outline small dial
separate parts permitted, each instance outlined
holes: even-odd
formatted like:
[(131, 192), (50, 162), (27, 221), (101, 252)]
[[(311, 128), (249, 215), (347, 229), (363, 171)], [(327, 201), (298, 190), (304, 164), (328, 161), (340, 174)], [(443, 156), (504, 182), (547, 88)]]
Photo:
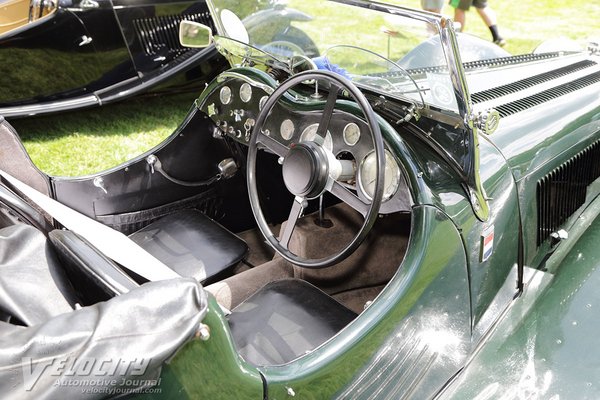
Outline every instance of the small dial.
[(344, 127), (343, 134), (344, 141), (347, 145), (352, 146), (353, 146), (359, 141), (360, 137), (360, 130), (359, 126), (355, 123), (349, 123)]
[(295, 129), (294, 123), (289, 119), (285, 119), (281, 124), (280, 129), (280, 133), (281, 137), (285, 140), (290, 140), (293, 136)]
[(229, 86), (225, 86), (221, 88), (219, 95), (221, 103), (226, 105), (230, 103), (232, 99), (232, 92), (230, 87)]
[[(319, 124), (315, 123), (310, 125), (304, 129), (300, 137), (300, 142), (307, 141), (317, 142), (317, 131)], [(327, 131), (324, 140), (320, 137), (319, 143), (327, 150), (331, 152), (333, 148), (333, 144), (331, 135), (329, 131)]]
[(263, 96), (259, 101), (259, 110), (262, 110), (268, 99), (268, 96)]
[(247, 83), (243, 83), (240, 88), (240, 98), (243, 102), (247, 103), (251, 100), (252, 96), (252, 89), (251, 85)]
[[(360, 166), (358, 177), (358, 182), (362, 191), (369, 200), (372, 200), (375, 189), (376, 177), (376, 168), (377, 158), (374, 151), (371, 151), (363, 160)], [(386, 201), (394, 195), (398, 189), (400, 182), (400, 168), (391, 154), (388, 150), (385, 150), (385, 165), (384, 176), (383, 201)]]

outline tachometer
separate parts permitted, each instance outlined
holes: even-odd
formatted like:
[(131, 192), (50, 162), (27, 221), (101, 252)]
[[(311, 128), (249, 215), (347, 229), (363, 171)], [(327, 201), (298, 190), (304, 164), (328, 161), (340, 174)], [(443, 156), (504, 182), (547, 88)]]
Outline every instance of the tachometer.
[[(360, 188), (367, 198), (371, 200), (374, 194), (376, 178), (376, 163), (377, 159), (374, 151), (371, 151), (363, 160), (360, 165), (358, 177), (358, 181)], [(383, 200), (384, 202), (394, 195), (398, 189), (400, 181), (400, 168), (391, 154), (388, 150), (385, 150), (385, 168), (384, 177)]]

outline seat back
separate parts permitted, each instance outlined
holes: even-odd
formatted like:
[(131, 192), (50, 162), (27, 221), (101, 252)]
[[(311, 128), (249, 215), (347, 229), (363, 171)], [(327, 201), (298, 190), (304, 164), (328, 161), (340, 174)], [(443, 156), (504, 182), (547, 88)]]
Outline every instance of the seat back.
[(86, 240), (74, 232), (66, 230), (53, 230), (48, 236), (61, 262), (72, 281), (77, 282), (75, 289), (84, 305), (87, 305), (106, 300), (129, 291), (139, 286), (136, 282), (111, 260), (105, 256)]
[(45, 235), (35, 227), (24, 224), (16, 224), (0, 229), (0, 310), (5, 320), (22, 324), (28, 326), (39, 324), (59, 314), (72, 311), (78, 300), (74, 290), (52, 248)]

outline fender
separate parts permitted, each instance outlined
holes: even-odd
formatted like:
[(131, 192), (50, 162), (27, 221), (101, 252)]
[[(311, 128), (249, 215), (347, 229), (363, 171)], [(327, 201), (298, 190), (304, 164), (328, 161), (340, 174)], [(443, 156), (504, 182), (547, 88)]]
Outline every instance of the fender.
[(281, 21), (282, 19), (287, 21), (287, 26), (289, 26), (291, 21), (309, 21), (313, 19), (313, 17), (298, 10), (287, 8), (281, 6), (278, 7), (260, 11), (251, 15), (244, 19), (244, 23), (249, 31), (255, 28), (269, 23), (274, 20)]
[(591, 350), (596, 348), (598, 325), (595, 311), (600, 303), (600, 296), (597, 289), (600, 279), (600, 260), (597, 255), (597, 244), (600, 239), (600, 196), (578, 217), (579, 223), (570, 230), (569, 238), (562, 242), (554, 254), (548, 260), (546, 270), (532, 270), (522, 296), (516, 299), (502, 322), (494, 329), (489, 338), (453, 383), (446, 390), (440, 398), (495, 398), (499, 397), (508, 398), (518, 397), (519, 393), (530, 393), (531, 398), (563, 398), (598, 398), (599, 390), (595, 383), (598, 377), (597, 354)]

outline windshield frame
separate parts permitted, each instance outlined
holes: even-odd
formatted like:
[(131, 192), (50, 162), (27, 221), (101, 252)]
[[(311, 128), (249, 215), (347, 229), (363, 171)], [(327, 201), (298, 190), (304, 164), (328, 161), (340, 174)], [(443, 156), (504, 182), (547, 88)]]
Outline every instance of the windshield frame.
[(328, 0), (330, 1), (374, 10), (394, 15), (411, 18), (427, 23), (435, 27), (439, 34), (441, 43), (457, 103), (458, 107), (458, 112), (463, 121), (467, 121), (472, 112), (472, 107), (465, 72), (462, 63), (455, 31), (453, 21), (439, 14), (374, 1), (356, 0)]

